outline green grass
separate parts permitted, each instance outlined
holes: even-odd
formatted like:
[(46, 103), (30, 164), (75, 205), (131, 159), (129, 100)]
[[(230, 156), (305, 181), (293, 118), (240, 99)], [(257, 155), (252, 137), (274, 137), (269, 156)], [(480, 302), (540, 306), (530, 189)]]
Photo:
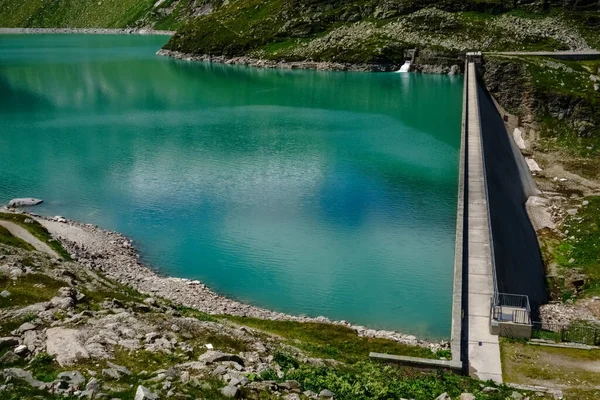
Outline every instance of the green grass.
[(154, 0), (69, 0), (56, 1), (29, 0), (0, 0), (0, 26), (7, 27), (44, 27), (77, 28), (95, 27), (106, 28), (120, 28), (132, 25), (149, 11), (154, 3)]
[(346, 327), (337, 325), (316, 323), (303, 323), (292, 321), (276, 321), (230, 316), (222, 316), (222, 318), (233, 322), (278, 335), (285, 339), (287, 343), (297, 347), (314, 357), (335, 359), (341, 361), (351, 363), (369, 359), (369, 352), (376, 352), (434, 359), (440, 357), (428, 349), (416, 346), (405, 345), (391, 340), (359, 337), (355, 331)]
[(487, 393), (481, 391), (484, 386), (496, 386), (489, 382), (484, 384), (480, 381), (466, 377), (440, 371), (434, 372), (424, 372), (413, 369), (388, 366), (370, 362), (359, 362), (351, 366), (339, 368), (319, 367), (308, 365), (301, 365), (297, 368), (288, 370), (283, 378), (278, 380), (292, 379), (298, 381), (304, 388), (318, 393), (324, 389), (328, 389), (336, 394), (336, 399), (344, 400), (369, 399), (391, 399), (408, 398), (418, 400), (431, 400), (445, 392), (454, 399), (466, 392), (475, 394), (478, 400), (491, 399), (503, 400), (510, 397), (514, 389), (502, 386), (498, 387), (498, 391)]
[[(566, 392), (572, 391), (585, 393), (600, 385), (600, 375), (595, 371), (600, 360), (600, 350), (588, 350), (569, 348), (560, 348), (532, 345), (524, 341), (506, 339), (502, 339), (500, 343), (503, 374), (504, 381), (510, 383), (529, 384), (553, 387), (559, 387)], [(565, 397), (576, 399), (597, 399), (597, 397)]]
[(35, 250), (35, 248), (26, 242), (14, 236), (4, 227), (0, 225), (0, 243), (10, 246), (19, 248), (27, 250)]
[(54, 279), (42, 274), (29, 274), (18, 277), (15, 281), (5, 276), (0, 275), (0, 292), (7, 289), (11, 294), (8, 298), (0, 297), (0, 309), (17, 306), (21, 307), (32, 304), (49, 300), (56, 295), (59, 288), (65, 286), (65, 283)]
[[(588, 197), (584, 199), (590, 203), (586, 206), (582, 206), (576, 215), (569, 216), (561, 228), (566, 237), (559, 246), (555, 248), (554, 256), (559, 268), (566, 269), (574, 269), (581, 272), (587, 276), (584, 288), (584, 295), (589, 296), (600, 295), (600, 197)], [(581, 199), (577, 203), (582, 204)]]
[(70, 254), (63, 247), (58, 240), (54, 239), (48, 231), (41, 224), (34, 220), (30, 223), (25, 223), (26, 218), (32, 220), (29, 216), (22, 214), (4, 213), (0, 213), (0, 219), (18, 224), (29, 231), (34, 236), (49, 246), (61, 257), (66, 260), (71, 260)]
[(0, 336), (8, 336), (10, 332), (20, 327), (23, 323), (30, 322), (36, 319), (38, 317), (32, 313), (19, 318), (6, 320), (0, 323)]

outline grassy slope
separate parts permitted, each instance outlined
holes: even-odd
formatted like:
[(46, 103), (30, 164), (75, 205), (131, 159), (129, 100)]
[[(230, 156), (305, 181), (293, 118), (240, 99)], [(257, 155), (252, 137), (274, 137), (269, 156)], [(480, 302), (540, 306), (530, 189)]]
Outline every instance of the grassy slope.
[(133, 23), (147, 12), (153, 6), (154, 0), (68, 0), (58, 1), (28, 0), (22, 1), (0, 0), (0, 26), (7, 27), (60, 27), (79, 28), (90, 27), (119, 28), (127, 26)]
[[(265, 336), (275, 332), (282, 336), (280, 349), (274, 353), (274, 360), (280, 367), (282, 375), (271, 369), (260, 374), (248, 374), (249, 380), (273, 380), (280, 382), (290, 379), (297, 380), (304, 388), (318, 392), (325, 388), (335, 391), (337, 399), (371, 399), (408, 398), (428, 400), (446, 391), (455, 399), (463, 392), (475, 393), (482, 400), (501, 400), (511, 395), (513, 389), (500, 386), (496, 392), (483, 392), (481, 382), (467, 377), (440, 372), (430, 372), (392, 366), (383, 366), (369, 361), (367, 340), (344, 328), (323, 324), (307, 324), (216, 316), (212, 316), (190, 309), (173, 305), (164, 299), (157, 299), (160, 303), (188, 317), (225, 324), (235, 321), (263, 331)], [(0, 290), (7, 289), (13, 293), (10, 298), (0, 303), (0, 311), (14, 310), (35, 302), (46, 301), (57, 294), (59, 287), (68, 286), (67, 282), (47, 276), (66, 268), (77, 275), (78, 289), (84, 291), (86, 299), (77, 305), (74, 313), (99, 311), (103, 302), (115, 298), (133, 313), (145, 296), (136, 291), (104, 277), (91, 279), (86, 269), (67, 263), (56, 266), (45, 255), (0, 245), (0, 253), (19, 258), (17, 263), (28, 265), (37, 272), (11, 279), (0, 275)], [(37, 380), (52, 382), (63, 370), (80, 370), (89, 379), (93, 373), (99, 377), (108, 360), (128, 368), (134, 373), (117, 381), (108, 382), (110, 398), (133, 399), (135, 388), (149, 378), (148, 372), (167, 368), (183, 362), (178, 350), (174, 354), (156, 353), (143, 350), (131, 351), (117, 346), (111, 359), (81, 361), (77, 365), (61, 368), (51, 356), (41, 352), (29, 361), (21, 359), (1, 367), (20, 367), (30, 371)], [(246, 342), (212, 331), (185, 331), (186, 342), (193, 347), (193, 359), (205, 351), (204, 344), (211, 343), (219, 350), (237, 353), (248, 350)], [(182, 384), (177, 380), (173, 381), (174, 390), (186, 393), (194, 398), (224, 399), (219, 390), (225, 383), (216, 379), (204, 378), (200, 386)], [(343, 362), (330, 366), (320, 366), (297, 359), (289, 352), (290, 344), (303, 349), (318, 349), (319, 353), (327, 341), (330, 336), (328, 349), (337, 348), (349, 354), (336, 351), (321, 354)], [(2, 399), (42, 398), (55, 399), (51, 394), (32, 389), (14, 379), (2, 395)], [(0, 319), (0, 335), (7, 335), (25, 322), (33, 322), (41, 329), (49, 324), (34, 314), (25, 314), (16, 319)], [(169, 326), (169, 313), (143, 311), (135, 315), (138, 319), (153, 320), (155, 324)], [(403, 347), (390, 341), (376, 340), (377, 349), (398, 351)], [(53, 315), (57, 322), (69, 317), (66, 313), (58, 312)], [(276, 394), (261, 393), (261, 399), (281, 398)], [(8, 350), (0, 349), (0, 356)], [(496, 386), (489, 382), (486, 386)]]
[(27, 215), (8, 213), (0, 213), (0, 219), (15, 223), (23, 227), (36, 237), (47, 244), (60, 255), (64, 260), (71, 260), (70, 254), (62, 246), (59, 241), (55, 240), (43, 226), (36, 221), (33, 221), (29, 223), (25, 223), (25, 220), (30, 219)]
[(600, 376), (597, 372), (597, 366), (600, 359), (600, 350), (588, 350), (564, 348), (556, 348), (531, 345), (524, 342), (503, 339), (501, 343), (501, 355), (503, 367), (503, 377), (506, 382), (562, 388), (567, 399), (593, 400), (600, 398)]
[[(398, 63), (404, 59), (404, 49), (414, 48), (441, 53), (453, 58), (467, 50), (513, 50), (517, 49), (540, 50), (567, 49), (584, 38), (594, 45), (597, 41), (595, 30), (598, 12), (574, 12), (559, 8), (544, 12), (535, 11), (531, 7), (514, 10), (506, 9), (508, 2), (492, 1), (424, 1), (401, 0), (379, 1), (375, 0), (343, 1), (326, 0), (303, 3), (291, 0), (238, 0), (220, 8), (217, 12), (194, 19), (180, 29), (165, 48), (186, 53), (234, 56), (246, 55), (281, 60), (298, 60), (337, 61), (355, 63)], [(562, 32), (552, 33), (552, 26), (560, 26)]]
[(28, 250), (34, 250), (33, 246), (22, 240), (14, 236), (4, 227), (0, 225), (0, 243), (15, 247), (16, 247)]

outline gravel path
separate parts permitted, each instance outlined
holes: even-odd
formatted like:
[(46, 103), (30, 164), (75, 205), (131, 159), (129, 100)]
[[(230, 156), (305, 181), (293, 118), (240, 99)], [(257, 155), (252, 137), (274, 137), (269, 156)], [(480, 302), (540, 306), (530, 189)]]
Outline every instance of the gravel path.
[(12, 235), (21, 239), (33, 246), (36, 250), (47, 254), (53, 257), (59, 258), (58, 254), (53, 250), (45, 243), (41, 241), (30, 233), (28, 230), (14, 223), (8, 221), (4, 221), (0, 220), (0, 225), (6, 228)]

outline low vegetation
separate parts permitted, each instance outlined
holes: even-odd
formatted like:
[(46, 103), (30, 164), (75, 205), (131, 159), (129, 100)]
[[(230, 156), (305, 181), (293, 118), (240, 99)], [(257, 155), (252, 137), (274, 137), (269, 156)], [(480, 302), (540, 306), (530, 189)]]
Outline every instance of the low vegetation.
[[(354, 363), (360, 361), (368, 360), (369, 352), (375, 352), (391, 354), (399, 354), (409, 356), (434, 359), (441, 357), (426, 348), (411, 346), (385, 339), (359, 337), (355, 331), (344, 326), (315, 323), (303, 323), (291, 321), (277, 321), (228, 316), (223, 316), (222, 318), (239, 324), (275, 334), (285, 339), (286, 343), (296, 346), (314, 357), (334, 359), (347, 363)], [(449, 352), (444, 351), (441, 356), (450, 357)]]
[(0, 220), (12, 222), (21, 226), (29, 231), (34, 236), (47, 244), (58, 254), (65, 260), (71, 260), (71, 256), (64, 248), (59, 241), (52, 237), (52, 235), (42, 225), (25, 214), (5, 213), (0, 212)]
[(29, 250), (34, 250), (33, 246), (22, 240), (12, 235), (9, 230), (2, 226), (0, 226), (0, 243), (19, 248)]
[(562, 389), (566, 399), (593, 400), (600, 398), (600, 376), (597, 371), (600, 360), (600, 350), (593, 350), (570, 348), (561, 348), (535, 345), (522, 341), (503, 339), (501, 343), (501, 351), (504, 379), (507, 382), (531, 385), (535, 385)]
[[(362, 338), (346, 327), (324, 324), (277, 321), (211, 315), (158, 298), (154, 299), (110, 279), (98, 272), (71, 261), (56, 262), (45, 254), (0, 244), (0, 254), (4, 263), (0, 266), (0, 292), (6, 290), (10, 294), (0, 298), (0, 337), (13, 336), (28, 346), (25, 352), (9, 344), (0, 349), (1, 374), (30, 372), (34, 381), (45, 383), (49, 389), (39, 388), (13, 377), (1, 392), (2, 399), (43, 398), (73, 398), (75, 387), (83, 391), (86, 381), (93, 393), (105, 393), (109, 396), (127, 400), (133, 399), (139, 384), (162, 396), (186, 395), (193, 398), (228, 399), (222, 390), (233, 385), (238, 397), (254, 399), (275, 399), (293, 391), (308, 399), (326, 389), (335, 393), (337, 399), (373, 399), (406, 398), (430, 400), (445, 392), (454, 398), (466, 392), (475, 394), (478, 399), (506, 399), (515, 390), (443, 371), (425, 371), (369, 361), (368, 351), (386, 352), (433, 358), (446, 354), (435, 354), (426, 349), (404, 345), (388, 340)], [(50, 355), (50, 328), (63, 330), (61, 335), (77, 332), (69, 346), (84, 346), (90, 357), (59, 350), (60, 355)], [(78, 370), (84, 378), (84, 384), (65, 381), (59, 373)], [(215, 355), (238, 361), (212, 362), (202, 361)], [(76, 356), (71, 365), (60, 365), (60, 357)], [(484, 390), (489, 385), (497, 390)], [(215, 350), (208, 351), (207, 343)]]

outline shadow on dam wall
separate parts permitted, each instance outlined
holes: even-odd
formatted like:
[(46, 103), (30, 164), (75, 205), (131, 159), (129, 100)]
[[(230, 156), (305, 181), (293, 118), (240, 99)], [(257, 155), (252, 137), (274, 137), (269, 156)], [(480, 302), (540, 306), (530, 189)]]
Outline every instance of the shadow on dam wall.
[(529, 296), (534, 320), (539, 320), (539, 306), (547, 301), (547, 295), (544, 266), (535, 231), (526, 212), (525, 203), (530, 195), (535, 194), (536, 187), (525, 162), (520, 152), (507, 133), (504, 123), (489, 93), (479, 84), (479, 96), (483, 142), (485, 158), (489, 200), (496, 266), (498, 289), (501, 293), (523, 294)]

